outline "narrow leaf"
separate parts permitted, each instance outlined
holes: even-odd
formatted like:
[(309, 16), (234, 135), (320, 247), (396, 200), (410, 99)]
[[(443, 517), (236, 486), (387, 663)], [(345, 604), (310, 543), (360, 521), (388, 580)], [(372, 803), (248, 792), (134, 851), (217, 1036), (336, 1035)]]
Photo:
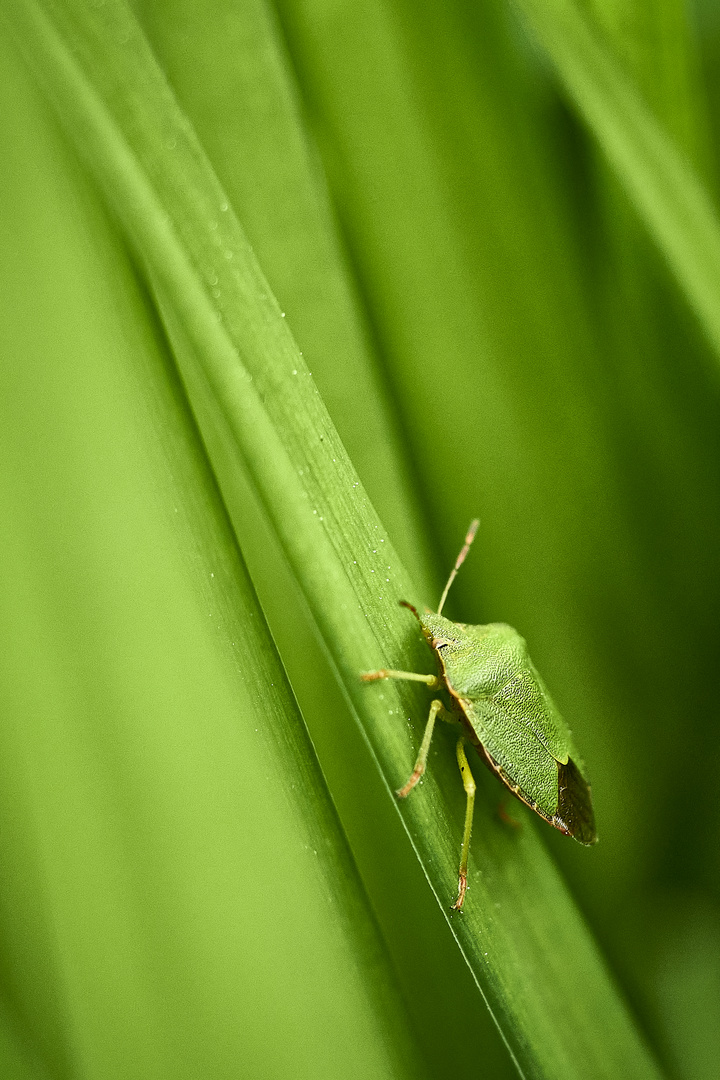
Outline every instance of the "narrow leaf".
[(719, 360), (720, 356), (720, 232), (715, 205), (690, 163), (648, 108), (624, 69), (571, 0), (552, 0), (548, 3), (531, 0), (515, 0), (556, 65), (569, 97), (598, 141), (653, 238), (659, 246), (688, 301), (701, 322)]

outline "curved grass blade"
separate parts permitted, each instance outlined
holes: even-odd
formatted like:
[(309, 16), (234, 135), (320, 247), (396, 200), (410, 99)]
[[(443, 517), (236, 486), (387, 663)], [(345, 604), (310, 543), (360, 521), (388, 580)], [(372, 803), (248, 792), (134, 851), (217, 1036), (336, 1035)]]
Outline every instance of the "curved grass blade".
[(5, 309), (0, 329), (0, 614), (3, 646), (0, 652), (1, 979), (0, 1076), (21, 1080), (26, 1076), (127, 1078), (313, 1077), (395, 1078), (423, 1075), (392, 969), (314, 753), (246, 572), (166, 345), (117, 230), (6, 35), (0, 39), (0, 140), (5, 148), (1, 209), (4, 258), (0, 270)]
[(650, 111), (623, 68), (572, 0), (552, 0), (548, 3), (533, 0), (515, 0), (555, 64), (569, 96), (600, 145), (653, 238), (659, 246), (688, 301), (698, 317), (719, 361), (720, 359), (720, 230), (716, 207), (691, 164)]

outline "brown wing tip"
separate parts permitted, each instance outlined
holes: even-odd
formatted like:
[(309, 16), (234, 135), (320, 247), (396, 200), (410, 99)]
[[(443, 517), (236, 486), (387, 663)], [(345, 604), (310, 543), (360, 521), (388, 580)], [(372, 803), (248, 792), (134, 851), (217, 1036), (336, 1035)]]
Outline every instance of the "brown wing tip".
[(559, 829), (585, 845), (593, 845), (597, 840), (597, 835), (589, 785), (574, 762), (570, 758), (566, 764), (558, 763), (558, 806), (553, 824)]

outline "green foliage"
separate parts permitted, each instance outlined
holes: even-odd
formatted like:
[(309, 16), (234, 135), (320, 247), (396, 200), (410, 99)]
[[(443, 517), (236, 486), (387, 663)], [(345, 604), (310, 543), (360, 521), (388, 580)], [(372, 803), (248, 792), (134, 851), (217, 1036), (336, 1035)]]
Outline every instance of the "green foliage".
[[(680, 4), (542, 3), (500, 4), (227, 0), (106, 2), (7, 0), (3, 11), (17, 54), (4, 42), (3, 320), (0, 541), (3, 861), (0, 1056), (9, 1077), (492, 1076), (573, 1077), (658, 1077), (656, 1058), (679, 1080), (714, 1076), (720, 995), (718, 890), (717, 715), (710, 673), (717, 661), (719, 475), (716, 167), (704, 65), (718, 47), (720, 30), (706, 17), (697, 40)], [(407, 685), (362, 686), (359, 671), (385, 665), (428, 671), (429, 654), (398, 599), (434, 604), (467, 522), (478, 512), (484, 524), (451, 604), (455, 618), (516, 624), (574, 732), (591, 776), (601, 844), (588, 852), (518, 811), (517, 830), (498, 817), (499, 784), (481, 774), (465, 913), (450, 919), (464, 806), (449, 732), (437, 732), (425, 781), (400, 808), (391, 793), (408, 776), (426, 715), (426, 694)]]

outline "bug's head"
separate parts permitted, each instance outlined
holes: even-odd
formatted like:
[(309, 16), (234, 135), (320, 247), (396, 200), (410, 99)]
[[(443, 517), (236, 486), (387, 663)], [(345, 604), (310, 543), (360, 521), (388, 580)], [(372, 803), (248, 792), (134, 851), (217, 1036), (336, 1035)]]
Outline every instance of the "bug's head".
[(421, 613), (407, 601), (400, 601), (400, 605), (411, 611), (418, 621), (425, 637), (433, 648), (447, 644), (460, 644), (462, 640), (462, 632), (459, 625), (444, 617), (427, 609)]
[(465, 637), (464, 627), (434, 612), (428, 611), (417, 616), (422, 630), (431, 647), (436, 648), (451, 645), (459, 646), (463, 644)]

